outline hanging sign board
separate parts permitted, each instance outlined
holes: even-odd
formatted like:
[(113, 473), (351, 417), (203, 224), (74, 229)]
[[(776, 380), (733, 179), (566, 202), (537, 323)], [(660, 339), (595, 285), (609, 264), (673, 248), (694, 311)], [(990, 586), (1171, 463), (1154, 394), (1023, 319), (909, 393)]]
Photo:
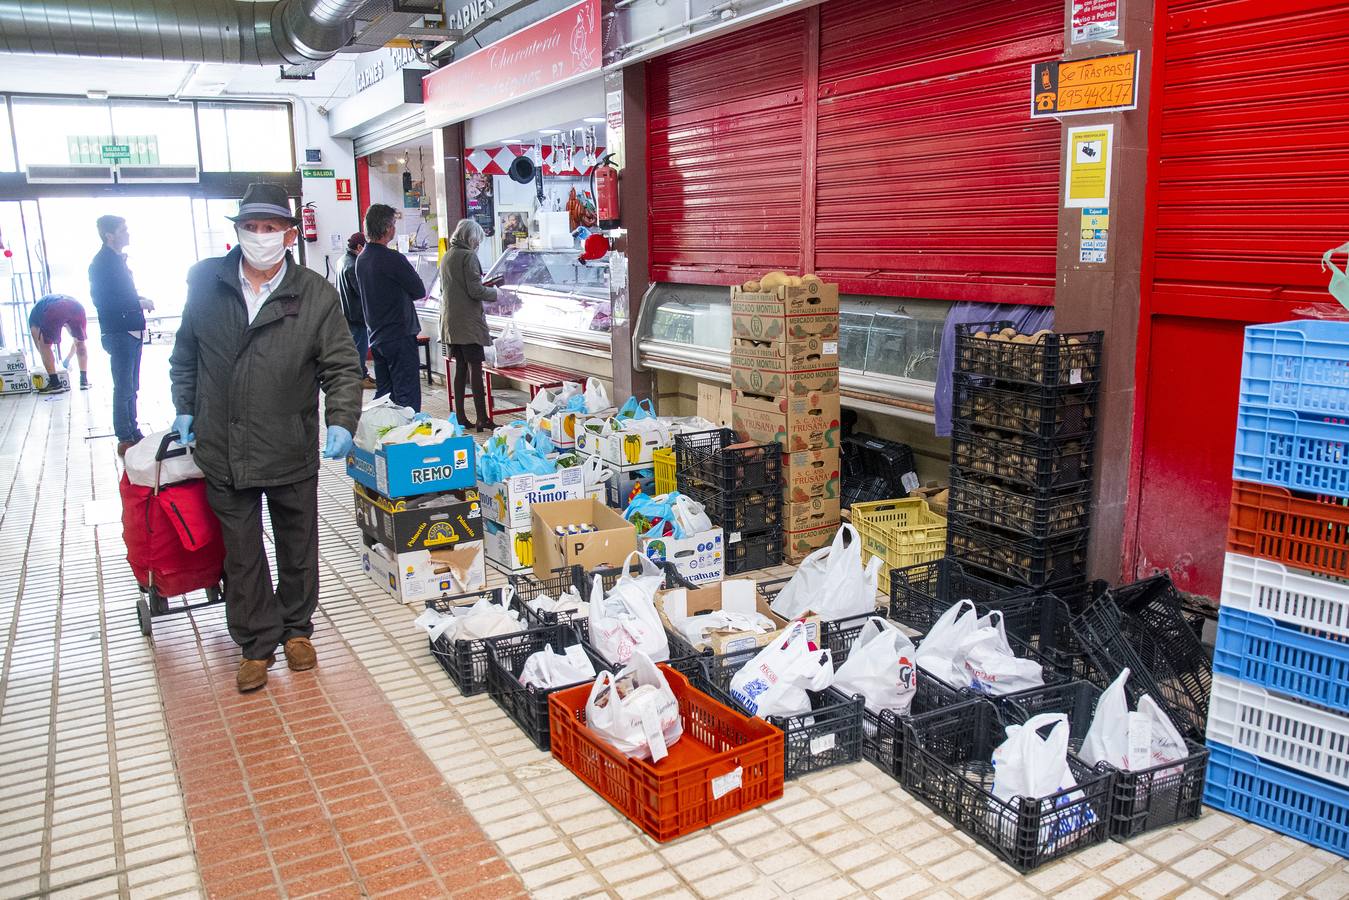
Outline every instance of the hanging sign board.
[(601, 0), (584, 0), (570, 7), (427, 75), (422, 81), (426, 126), (440, 127), (552, 89), (599, 71), (602, 59)]
[(1109, 39), (1117, 36), (1119, 29), (1119, 0), (1072, 0), (1071, 19), (1071, 40), (1073, 44), (1084, 43), (1089, 41)]
[(1096, 126), (1074, 127), (1068, 129), (1068, 151), (1065, 196), (1065, 206), (1071, 208), (1108, 207), (1109, 197), (1113, 131), (1113, 124)]
[(1034, 64), (1032, 68), (1031, 118), (1047, 118), (1080, 114), (1123, 111), (1136, 108), (1138, 51), (1129, 53), (1068, 61), (1050, 61)]

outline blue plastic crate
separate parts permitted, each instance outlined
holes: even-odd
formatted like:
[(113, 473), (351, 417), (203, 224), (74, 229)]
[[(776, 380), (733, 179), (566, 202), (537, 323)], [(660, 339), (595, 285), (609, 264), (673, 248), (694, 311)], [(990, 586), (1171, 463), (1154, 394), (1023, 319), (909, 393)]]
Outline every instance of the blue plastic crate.
[(1208, 775), (1203, 800), (1210, 806), (1343, 856), (1349, 856), (1349, 790), (1288, 770), (1250, 754), (1211, 741)]
[(1240, 400), (1245, 402), (1316, 415), (1333, 416), (1349, 416), (1349, 321), (1307, 320), (1246, 327)]
[(1239, 406), (1233, 475), (1236, 480), (1257, 482), (1312, 493), (1349, 497), (1349, 420), (1331, 422), (1308, 418), (1291, 411), (1244, 403)]
[(1316, 636), (1297, 627), (1264, 616), (1222, 606), (1220, 610), (1212, 671), (1277, 691), (1291, 697), (1320, 704), (1340, 712), (1349, 712), (1349, 643)]

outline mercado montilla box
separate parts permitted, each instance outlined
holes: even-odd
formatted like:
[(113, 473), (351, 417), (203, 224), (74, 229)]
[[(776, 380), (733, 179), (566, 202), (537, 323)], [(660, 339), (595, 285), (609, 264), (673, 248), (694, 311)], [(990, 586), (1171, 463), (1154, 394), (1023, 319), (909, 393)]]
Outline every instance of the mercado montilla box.
[(397, 553), (444, 548), (481, 539), (483, 519), (478, 493), (474, 489), (396, 500), (384, 497), (359, 485), (353, 487), (357, 522), (364, 533)]

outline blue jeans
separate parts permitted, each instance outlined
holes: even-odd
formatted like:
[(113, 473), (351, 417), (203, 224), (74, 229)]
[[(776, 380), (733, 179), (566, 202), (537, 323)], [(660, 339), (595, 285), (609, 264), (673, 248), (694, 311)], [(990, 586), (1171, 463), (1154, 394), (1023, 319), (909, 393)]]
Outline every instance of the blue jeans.
[(383, 342), (372, 347), (376, 385), (376, 398), (390, 394), (397, 405), (411, 408), (415, 411), (421, 411), (421, 373), (416, 336), (408, 336), (404, 338)]
[(101, 344), (110, 357), (113, 388), (113, 423), (115, 434), (119, 441), (135, 441), (142, 437), (137, 424), (137, 398), (139, 383), (142, 343), (140, 339), (124, 331), (101, 334)]
[(364, 322), (358, 323), (348, 322), (350, 332), (358, 354), (362, 371), (365, 376), (369, 378), (369, 370), (367, 362), (367, 357), (369, 353), (369, 332)]

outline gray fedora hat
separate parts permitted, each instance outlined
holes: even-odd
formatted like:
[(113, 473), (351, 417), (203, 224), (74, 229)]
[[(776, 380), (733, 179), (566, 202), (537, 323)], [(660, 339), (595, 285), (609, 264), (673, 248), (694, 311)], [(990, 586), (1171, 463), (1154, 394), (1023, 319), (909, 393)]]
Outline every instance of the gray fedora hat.
[(235, 223), (256, 219), (282, 219), (287, 221), (293, 226), (298, 226), (299, 220), (294, 215), (284, 188), (280, 185), (269, 183), (252, 183), (247, 187), (236, 216), (226, 217)]

